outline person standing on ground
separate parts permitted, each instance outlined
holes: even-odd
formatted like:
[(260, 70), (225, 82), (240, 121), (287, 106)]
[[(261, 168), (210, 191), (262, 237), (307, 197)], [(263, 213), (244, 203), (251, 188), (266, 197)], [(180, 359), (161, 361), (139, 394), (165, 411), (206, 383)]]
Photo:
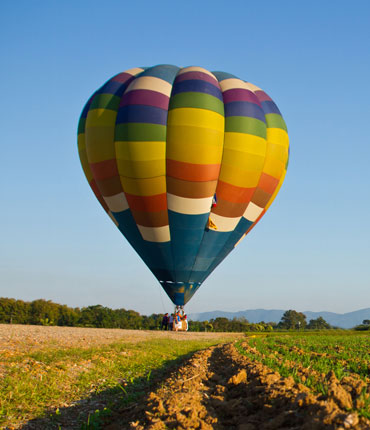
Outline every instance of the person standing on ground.
[(168, 313), (165, 313), (162, 320), (161, 327), (162, 330), (166, 330), (166, 331), (168, 330), (168, 326), (169, 320)]

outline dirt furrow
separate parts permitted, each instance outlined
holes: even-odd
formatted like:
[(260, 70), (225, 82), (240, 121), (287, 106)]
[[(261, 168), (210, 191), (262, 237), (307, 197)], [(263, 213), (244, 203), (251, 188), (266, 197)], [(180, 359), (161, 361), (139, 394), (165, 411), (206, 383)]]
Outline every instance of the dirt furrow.
[(315, 395), (305, 386), (295, 383), (292, 377), (284, 378), (261, 363), (254, 362), (239, 353), (233, 344), (226, 344), (198, 352), (187, 362), (165, 380), (156, 391), (149, 393), (143, 401), (121, 411), (110, 424), (104, 427), (109, 430), (128, 428), (132, 430), (191, 429), (269, 430), (278, 429), (300, 429), (304, 430), (329, 429), (370, 429), (369, 421), (348, 410), (333, 391), (326, 400)]

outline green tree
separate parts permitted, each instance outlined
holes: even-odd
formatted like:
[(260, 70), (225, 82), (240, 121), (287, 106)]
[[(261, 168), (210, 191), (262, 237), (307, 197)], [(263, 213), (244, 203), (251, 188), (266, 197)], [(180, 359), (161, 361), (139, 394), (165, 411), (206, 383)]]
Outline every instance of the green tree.
[(331, 329), (331, 328), (330, 324), (326, 322), (324, 318), (320, 316), (316, 319), (311, 319), (308, 324), (307, 327), (307, 329), (313, 329), (318, 330), (327, 329)]
[(278, 325), (278, 328), (289, 329), (300, 329), (305, 328), (307, 324), (306, 320), (306, 316), (302, 313), (294, 310), (287, 310), (283, 315)]

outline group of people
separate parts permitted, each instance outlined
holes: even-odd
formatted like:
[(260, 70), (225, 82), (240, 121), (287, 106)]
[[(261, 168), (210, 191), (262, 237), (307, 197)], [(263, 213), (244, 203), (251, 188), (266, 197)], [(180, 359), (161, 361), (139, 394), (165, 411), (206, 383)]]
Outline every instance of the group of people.
[(169, 315), (168, 313), (165, 313), (162, 320), (161, 327), (162, 330), (179, 331), (188, 331), (188, 325), (187, 316), (182, 307), (178, 306), (177, 306), (174, 313)]

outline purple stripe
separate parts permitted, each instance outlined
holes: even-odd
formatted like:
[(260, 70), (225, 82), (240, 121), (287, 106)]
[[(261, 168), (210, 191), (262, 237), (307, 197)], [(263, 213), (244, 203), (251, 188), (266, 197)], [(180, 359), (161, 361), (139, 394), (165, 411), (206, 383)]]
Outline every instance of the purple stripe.
[(165, 110), (155, 107), (151, 106), (139, 105), (131, 105), (127, 106), (124, 106), (119, 109), (117, 115), (116, 124), (127, 123), (148, 123), (155, 124), (166, 125), (168, 112)]
[(225, 117), (237, 116), (241, 116), (255, 118), (265, 122), (265, 117), (264, 112), (261, 107), (254, 103), (247, 102), (241, 101), (233, 102), (225, 104)]
[(239, 101), (245, 101), (257, 104), (261, 107), (261, 104), (259, 100), (253, 92), (249, 90), (236, 88), (237, 89), (231, 89), (226, 91), (222, 93), (223, 95), (223, 99), (225, 104), (227, 103)]
[(133, 90), (123, 95), (120, 103), (120, 107), (130, 105), (142, 105), (153, 106), (158, 107), (165, 110), (168, 110), (169, 101), (169, 97), (164, 94), (155, 91), (147, 90)]
[(272, 100), (264, 91), (260, 90), (259, 90), (255, 92), (255, 94), (260, 102), (265, 101), (272, 101)]
[(172, 90), (171, 97), (177, 94), (184, 92), (197, 92), (202, 93), (209, 94), (223, 101), (222, 94), (219, 88), (212, 84), (208, 82), (200, 80), (186, 80), (181, 82), (175, 82)]
[(111, 80), (112, 81), (124, 83), (128, 80), (134, 76), (125, 72), (123, 72), (113, 77)]
[(175, 80), (175, 83), (187, 80), (195, 79), (196, 80), (202, 80), (210, 83), (218, 87), (219, 87), (218, 81), (213, 77), (209, 76), (209, 75), (202, 72), (194, 71), (189, 71), (177, 76)]

